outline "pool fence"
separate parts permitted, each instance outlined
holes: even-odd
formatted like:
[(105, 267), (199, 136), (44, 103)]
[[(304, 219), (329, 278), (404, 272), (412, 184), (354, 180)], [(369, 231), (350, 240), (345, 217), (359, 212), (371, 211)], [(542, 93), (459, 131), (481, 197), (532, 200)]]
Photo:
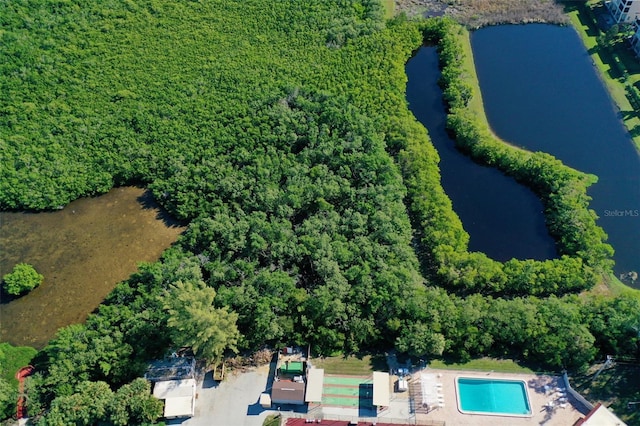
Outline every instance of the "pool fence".
[(590, 412), (594, 407), (592, 403), (587, 400), (579, 393), (572, 388), (570, 384), (568, 375), (567, 375), (566, 370), (563, 374), (563, 378), (564, 384), (568, 394), (578, 402), (583, 405), (587, 412)]

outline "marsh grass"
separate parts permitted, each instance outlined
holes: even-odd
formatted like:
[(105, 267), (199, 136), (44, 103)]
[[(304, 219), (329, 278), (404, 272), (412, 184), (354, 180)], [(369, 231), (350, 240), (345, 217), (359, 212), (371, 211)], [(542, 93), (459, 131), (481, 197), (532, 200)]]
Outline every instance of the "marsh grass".
[(509, 23), (518, 23), (539, 22), (563, 24), (567, 24), (568, 20), (561, 7), (556, 1), (550, 0), (397, 0), (397, 9), (412, 14), (428, 14), (434, 11), (442, 11), (446, 14), (451, 16), (469, 28), (474, 29), (489, 25)]

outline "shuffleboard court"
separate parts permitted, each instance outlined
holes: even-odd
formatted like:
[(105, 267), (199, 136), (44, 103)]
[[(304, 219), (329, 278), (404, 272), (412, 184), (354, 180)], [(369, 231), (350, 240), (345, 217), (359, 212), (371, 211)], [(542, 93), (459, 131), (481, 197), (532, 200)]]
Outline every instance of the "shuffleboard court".
[(372, 400), (373, 386), (371, 377), (363, 376), (325, 375), (323, 388), (322, 405), (328, 405), (349, 408), (373, 409)]
[(358, 387), (328, 387), (330, 388), (325, 387), (322, 392), (326, 395), (342, 395), (353, 396), (357, 397), (360, 393)]
[(364, 383), (371, 383), (371, 378), (364, 376), (349, 376), (327, 375), (325, 373), (324, 380), (324, 385), (335, 385), (358, 386)]
[(329, 405), (333, 406), (348, 407), (360, 407), (360, 400), (357, 398), (345, 398), (329, 396), (325, 396), (322, 400), (322, 404), (326, 406)]

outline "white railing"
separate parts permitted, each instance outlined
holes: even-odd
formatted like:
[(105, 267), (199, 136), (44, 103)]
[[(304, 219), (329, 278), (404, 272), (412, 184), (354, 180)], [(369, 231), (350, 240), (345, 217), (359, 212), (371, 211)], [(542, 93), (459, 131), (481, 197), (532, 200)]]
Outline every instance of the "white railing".
[(583, 405), (589, 411), (593, 410), (594, 406), (579, 393), (572, 388), (569, 382), (569, 379), (566, 370), (563, 374), (563, 379), (567, 393)]

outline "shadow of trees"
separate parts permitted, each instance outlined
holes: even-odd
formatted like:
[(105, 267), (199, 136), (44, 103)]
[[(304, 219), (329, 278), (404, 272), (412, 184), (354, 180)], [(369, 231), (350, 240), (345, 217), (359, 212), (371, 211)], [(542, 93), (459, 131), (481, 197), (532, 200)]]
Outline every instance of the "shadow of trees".
[(149, 189), (145, 189), (144, 193), (136, 199), (140, 205), (141, 205), (143, 209), (148, 210), (148, 209), (157, 210), (156, 219), (162, 221), (166, 227), (183, 227), (187, 225), (187, 223), (179, 220), (170, 215), (155, 199), (152, 193)]
[(628, 424), (640, 424), (640, 403), (640, 390), (640, 362), (616, 362), (612, 367), (605, 369), (596, 377), (593, 369), (585, 374), (575, 376), (573, 382), (575, 383), (573, 387), (591, 401), (601, 401), (612, 410)]

